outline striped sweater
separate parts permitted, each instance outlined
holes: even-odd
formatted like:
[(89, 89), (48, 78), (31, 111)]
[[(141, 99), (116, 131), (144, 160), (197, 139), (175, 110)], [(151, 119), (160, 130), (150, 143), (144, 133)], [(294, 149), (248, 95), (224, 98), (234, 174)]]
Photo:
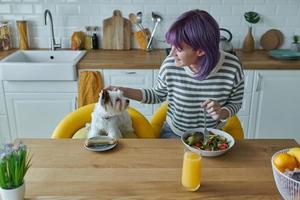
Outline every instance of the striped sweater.
[[(198, 128), (203, 128), (204, 124), (203, 108), (199, 105), (207, 99), (211, 99), (220, 103), (220, 105), (230, 111), (230, 116), (236, 114), (239, 110), (241, 108), (244, 90), (244, 74), (240, 63), (237, 57), (231, 54), (227, 53), (221, 51), (219, 61), (215, 68), (211, 72), (204, 80), (197, 80), (194, 73), (187, 66), (181, 67), (176, 67), (174, 57), (168, 56), (164, 61), (160, 69), (154, 88), (146, 89), (141, 89), (143, 96), (142, 103), (152, 104), (159, 103), (167, 100), (168, 102), (167, 122), (173, 132), (180, 136), (188, 130)], [(207, 115), (207, 126), (213, 128), (217, 126), (219, 122), (215, 120), (211, 117)]]

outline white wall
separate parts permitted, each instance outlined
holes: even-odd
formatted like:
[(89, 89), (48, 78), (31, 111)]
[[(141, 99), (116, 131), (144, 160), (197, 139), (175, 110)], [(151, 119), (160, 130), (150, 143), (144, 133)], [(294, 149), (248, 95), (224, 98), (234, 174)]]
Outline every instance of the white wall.
[(84, 30), (84, 27), (88, 25), (100, 26), (101, 30), (103, 19), (111, 16), (114, 9), (118, 9), (122, 11), (123, 15), (128, 18), (128, 13), (142, 11), (144, 14), (144, 26), (152, 28), (153, 24), (151, 20), (151, 11), (155, 11), (161, 14), (164, 19), (158, 28), (157, 33), (155, 47), (167, 47), (168, 45), (163, 42), (165, 33), (169, 26), (179, 14), (190, 9), (200, 8), (207, 11), (213, 15), (222, 27), (230, 29), (233, 34), (233, 43), (235, 48), (240, 48), (247, 31), (247, 27), (243, 17), (243, 12), (252, 10), (258, 12), (262, 17), (262, 21), (254, 26), (254, 34), (256, 41), (256, 47), (259, 48), (259, 39), (265, 31), (272, 28), (276, 28), (282, 31), (285, 36), (285, 41), (282, 48), (289, 48), (293, 35), (296, 34), (300, 35), (300, 13), (299, 9), (300, 5), (300, 0), (0, 0), (0, 19), (10, 20), (10, 24), (13, 37), (13, 46), (18, 47), (17, 36), (17, 31), (15, 25), (15, 20), (20, 19), (28, 20), (29, 24), (30, 46), (35, 47), (44, 48), (49, 47), (49, 30), (44, 26), (43, 13), (45, 9), (50, 9), (54, 18), (55, 36), (62, 41), (63, 47), (67, 48), (70, 47), (70, 37), (73, 31)]

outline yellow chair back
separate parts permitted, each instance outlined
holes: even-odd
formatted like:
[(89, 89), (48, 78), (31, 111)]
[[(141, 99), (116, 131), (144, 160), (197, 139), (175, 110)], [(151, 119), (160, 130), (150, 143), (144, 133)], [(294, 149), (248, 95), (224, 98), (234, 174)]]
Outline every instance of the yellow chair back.
[[(72, 138), (76, 132), (85, 127), (86, 123), (90, 123), (91, 121), (91, 113), (93, 112), (95, 104), (91, 104), (84, 106), (70, 113), (62, 119), (55, 129), (52, 134), (52, 138), (56, 139), (61, 138)], [(129, 115), (132, 119), (132, 123), (135, 135), (139, 138), (155, 138), (152, 128), (147, 119), (139, 112), (135, 109), (129, 106), (128, 111)], [(80, 136), (76, 138), (82, 138)]]
[[(160, 138), (160, 131), (166, 119), (168, 104), (165, 102), (156, 110), (149, 124), (148, 120), (140, 112), (135, 109), (131, 107), (128, 108), (128, 113), (132, 120), (132, 123), (135, 135), (139, 138)], [(83, 128), (86, 124), (91, 122), (91, 113), (93, 112), (95, 104), (90, 104), (77, 109), (70, 113), (62, 119), (52, 134), (52, 138), (72, 138), (76, 132)], [(244, 133), (240, 121), (236, 115), (228, 119), (225, 125), (222, 130), (230, 134), (237, 140), (244, 138)], [(80, 136), (76, 138), (83, 138)]]
[[(160, 129), (161, 129), (166, 119), (167, 109), (168, 109), (168, 105), (165, 101), (156, 111), (153, 115), (151, 119), (151, 125), (152, 125), (155, 137), (159, 137), (160, 133)], [(226, 123), (222, 129), (224, 131), (230, 134), (235, 140), (244, 139), (244, 134), (243, 129), (241, 125), (240, 121), (236, 115), (234, 115), (227, 120)]]

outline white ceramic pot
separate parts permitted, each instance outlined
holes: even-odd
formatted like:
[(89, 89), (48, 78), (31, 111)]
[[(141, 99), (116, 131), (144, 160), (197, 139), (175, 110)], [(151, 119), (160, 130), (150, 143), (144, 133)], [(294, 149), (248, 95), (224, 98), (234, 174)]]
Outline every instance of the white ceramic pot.
[(293, 51), (297, 51), (296, 52), (300, 51), (300, 44), (296, 43), (292, 43), (291, 46), (291, 48), (289, 48)]
[(4, 189), (0, 188), (0, 192), (2, 200), (23, 200), (25, 195), (25, 181), (20, 187), (13, 189)]

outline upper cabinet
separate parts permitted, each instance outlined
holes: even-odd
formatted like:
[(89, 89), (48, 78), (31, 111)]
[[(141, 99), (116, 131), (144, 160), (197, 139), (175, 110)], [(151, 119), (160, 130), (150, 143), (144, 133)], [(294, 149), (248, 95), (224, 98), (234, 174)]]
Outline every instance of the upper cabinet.
[(252, 138), (291, 138), (296, 139), (299, 144), (300, 140), (299, 125), (298, 125), (300, 109), (299, 103), (300, 101), (300, 70), (256, 70), (254, 74), (254, 81), (252, 93), (252, 99), (249, 126), (249, 136)]

